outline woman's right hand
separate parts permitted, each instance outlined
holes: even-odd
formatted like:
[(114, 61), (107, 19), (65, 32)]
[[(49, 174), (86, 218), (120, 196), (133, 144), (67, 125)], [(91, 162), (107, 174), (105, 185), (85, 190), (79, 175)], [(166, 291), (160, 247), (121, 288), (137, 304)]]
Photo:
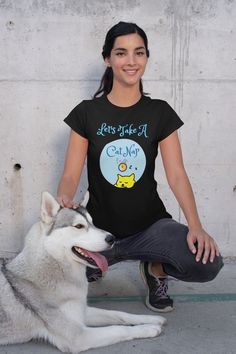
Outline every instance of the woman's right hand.
[(88, 148), (88, 140), (76, 133), (75, 131), (71, 130), (70, 138), (69, 140), (63, 174), (60, 181), (57, 192), (57, 200), (61, 207), (70, 208), (76, 208), (80, 205), (74, 202), (73, 198), (76, 193), (77, 188), (86, 157)]
[(61, 207), (68, 208), (73, 208), (75, 209), (80, 205), (69, 198), (69, 197), (65, 195), (62, 195), (57, 197), (57, 200)]

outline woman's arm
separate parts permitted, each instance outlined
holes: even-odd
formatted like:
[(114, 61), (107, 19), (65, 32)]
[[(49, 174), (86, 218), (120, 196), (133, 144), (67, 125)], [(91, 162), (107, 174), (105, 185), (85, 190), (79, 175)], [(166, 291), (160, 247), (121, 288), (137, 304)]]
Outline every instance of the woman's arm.
[[(209, 257), (212, 263), (216, 255), (219, 255), (219, 250), (213, 238), (206, 233), (203, 229), (199, 218), (192, 188), (185, 170), (183, 161), (181, 148), (177, 132), (176, 131), (160, 142), (160, 149), (164, 167), (168, 183), (176, 198), (186, 218), (189, 229), (189, 233), (187, 239), (188, 245), (191, 251), (196, 254), (196, 261), (199, 261), (203, 254), (203, 263), (206, 263)], [(195, 245), (196, 241), (197, 243), (197, 251)]]
[(66, 207), (75, 207), (76, 205), (73, 201), (74, 196), (76, 192), (86, 157), (88, 148), (88, 140), (81, 136), (77, 133), (72, 130), (71, 131), (65, 161), (63, 174), (60, 181), (58, 188), (58, 192), (57, 193), (58, 197), (57, 199), (61, 206)]

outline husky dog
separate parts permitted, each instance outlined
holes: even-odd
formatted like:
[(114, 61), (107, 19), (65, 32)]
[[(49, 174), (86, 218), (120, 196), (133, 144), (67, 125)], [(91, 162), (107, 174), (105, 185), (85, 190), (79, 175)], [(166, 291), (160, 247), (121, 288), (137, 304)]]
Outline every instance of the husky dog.
[(99, 267), (104, 272), (108, 269), (107, 259), (98, 252), (111, 248), (115, 240), (114, 236), (94, 226), (91, 217), (84, 207), (80, 206), (76, 209), (61, 208), (57, 201), (47, 192), (43, 192), (41, 207), (41, 220), (32, 226), (26, 237), (23, 250), (13, 260), (1, 259), (0, 264), (0, 344), (21, 343), (40, 338), (48, 341), (64, 352), (78, 353), (84, 350), (109, 345), (130, 339), (154, 337), (160, 334), (165, 320), (162, 316), (135, 315), (117, 311), (104, 310), (87, 306), (87, 296), (88, 284), (86, 278), (86, 266), (95, 268)]

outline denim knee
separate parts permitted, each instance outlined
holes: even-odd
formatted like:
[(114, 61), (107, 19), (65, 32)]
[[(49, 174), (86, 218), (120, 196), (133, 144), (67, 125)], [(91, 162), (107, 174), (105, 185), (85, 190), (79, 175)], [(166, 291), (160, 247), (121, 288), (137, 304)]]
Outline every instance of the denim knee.
[(218, 274), (221, 269), (222, 269), (223, 265), (224, 265), (222, 256), (220, 255), (221, 256), (216, 256), (214, 262), (209, 264), (211, 265), (210, 269), (209, 274), (209, 279), (207, 281), (213, 280)]
[(190, 272), (189, 276), (190, 276), (192, 282), (207, 282), (212, 280), (216, 277), (223, 266), (223, 260), (221, 256), (216, 256), (214, 262), (212, 263), (208, 261), (207, 264), (203, 264), (200, 260), (200, 262), (195, 262), (189, 270)]

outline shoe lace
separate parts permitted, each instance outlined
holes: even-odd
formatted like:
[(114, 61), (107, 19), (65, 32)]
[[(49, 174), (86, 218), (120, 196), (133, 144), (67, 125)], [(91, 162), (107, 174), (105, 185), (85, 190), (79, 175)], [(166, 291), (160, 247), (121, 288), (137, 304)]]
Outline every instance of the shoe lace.
[(156, 295), (159, 297), (163, 298), (167, 298), (169, 296), (167, 295), (168, 289), (168, 278), (166, 277), (162, 277), (164, 278), (156, 278), (156, 286), (157, 284), (155, 294)]
[(170, 276), (167, 277), (165, 277), (155, 278), (156, 282), (156, 289), (155, 294), (160, 297), (166, 298), (170, 297), (167, 295), (168, 289), (168, 283), (172, 282), (176, 282), (180, 280)]

